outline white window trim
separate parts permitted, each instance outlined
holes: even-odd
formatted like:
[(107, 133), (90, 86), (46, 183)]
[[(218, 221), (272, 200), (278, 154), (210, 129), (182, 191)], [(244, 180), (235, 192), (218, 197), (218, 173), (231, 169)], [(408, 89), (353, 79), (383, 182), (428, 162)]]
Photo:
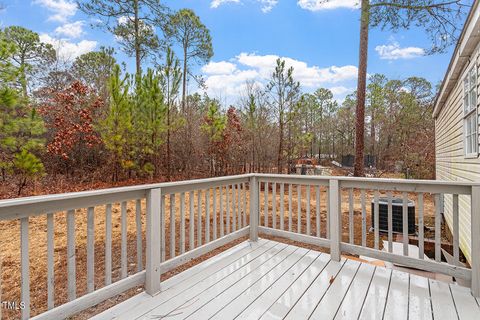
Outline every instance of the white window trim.
[[(477, 89), (478, 75), (476, 65), (467, 70), (466, 74), (462, 81), (463, 93), (463, 114), (464, 112), (463, 121), (464, 133), (463, 137), (464, 143), (464, 152), (465, 158), (478, 158), (479, 150), (479, 143), (478, 138), (479, 134), (478, 125), (478, 114), (477, 110), (478, 102), (478, 93)], [(468, 122), (474, 113), (475, 115), (475, 137), (473, 146), (474, 148), (473, 152), (467, 153), (468, 148), (467, 125), (467, 120)], [(471, 104), (470, 98), (471, 90), (475, 90), (475, 106), (469, 106), (468, 111), (465, 105), (466, 100)], [(471, 84), (470, 82), (471, 80), (472, 72), (475, 72), (475, 83)], [(468, 88), (466, 88), (466, 81), (468, 81)], [(465, 98), (468, 93), (468, 98), (466, 99)]]

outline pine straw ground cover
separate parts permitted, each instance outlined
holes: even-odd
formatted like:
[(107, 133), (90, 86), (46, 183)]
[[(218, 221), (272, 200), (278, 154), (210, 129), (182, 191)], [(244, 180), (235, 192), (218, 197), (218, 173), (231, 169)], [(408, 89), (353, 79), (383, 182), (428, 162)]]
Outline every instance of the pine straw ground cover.
[[(29, 252), (30, 266), (31, 314), (35, 315), (47, 310), (47, 248), (46, 215), (30, 218), (29, 240), (30, 244)], [(20, 301), (20, 221), (0, 221), (0, 252), (2, 263), (1, 286), (2, 292), (1, 301)], [(55, 266), (55, 306), (67, 302), (66, 213), (55, 213), (55, 243), (54, 256)], [(76, 230), (76, 268), (77, 298), (86, 293), (86, 232), (87, 228), (86, 209), (76, 210), (75, 226)], [(105, 206), (97, 206), (95, 210), (95, 289), (103, 287), (105, 279), (104, 271), (105, 235)], [(114, 204), (112, 211), (112, 282), (120, 279), (121, 213), (119, 204)], [(128, 270), (129, 275), (136, 273), (136, 242), (135, 201), (129, 201), (127, 207), (127, 234)], [(73, 317), (73, 319), (85, 319), (106, 309), (139, 293), (144, 288), (138, 287), (123, 293)], [(225, 250), (225, 249), (247, 240), (243, 238), (189, 262), (163, 275), (162, 280), (166, 279)], [(361, 214), (360, 191), (355, 189), (354, 224), (355, 244), (361, 244)], [(348, 242), (348, 192), (342, 192), (343, 240)], [(431, 195), (425, 195), (425, 225), (434, 228), (434, 207)], [(177, 194), (175, 205), (176, 219), (175, 223), (176, 255), (180, 254), (180, 198)], [(373, 192), (367, 192), (367, 245), (373, 248), (374, 236), (369, 230), (371, 218), (370, 202), (373, 198)], [(315, 190), (312, 186), (310, 204), (311, 234), (316, 236), (316, 209)], [(321, 190), (321, 236), (326, 237), (326, 205), (327, 201), (325, 189)], [(297, 200), (297, 189), (295, 186), (292, 190), (292, 229), (295, 233), (298, 227)], [(306, 187), (304, 186), (301, 193), (301, 225), (302, 233), (306, 233)], [(189, 193), (185, 194), (185, 242), (187, 251), (189, 240)], [(169, 214), (170, 204), (166, 196), (166, 258), (169, 259), (169, 237), (170, 223)], [(145, 202), (142, 202), (143, 266), (145, 263)], [(285, 207), (284, 228), (288, 231), (288, 188), (285, 187), (284, 203)], [(2, 316), (6, 319), (18, 319), (21, 312), (3, 309)], [(280, 192), (277, 183), (276, 201), (277, 229), (280, 225)], [(275, 240), (300, 246), (328, 252), (324, 249), (275, 237)], [(264, 224), (264, 193), (262, 189), (260, 197), (260, 213), (261, 225)], [(270, 189), (268, 200), (269, 226), (272, 226), (272, 190)], [(205, 226), (205, 197), (202, 191), (202, 225)], [(197, 246), (196, 226), (197, 210), (197, 195), (195, 191), (195, 220), (195, 246)], [(211, 239), (213, 239), (213, 213), (210, 220)], [(219, 196), (217, 192), (217, 222), (219, 222)], [(205, 230), (203, 226), (202, 244), (205, 240)], [(416, 200), (416, 195), (410, 194), (410, 200)], [(212, 210), (213, 195), (211, 195), (210, 210)], [(247, 214), (249, 200), (247, 189)], [(226, 206), (225, 198), (223, 204), (224, 211)], [(221, 228), (217, 226), (218, 233)]]

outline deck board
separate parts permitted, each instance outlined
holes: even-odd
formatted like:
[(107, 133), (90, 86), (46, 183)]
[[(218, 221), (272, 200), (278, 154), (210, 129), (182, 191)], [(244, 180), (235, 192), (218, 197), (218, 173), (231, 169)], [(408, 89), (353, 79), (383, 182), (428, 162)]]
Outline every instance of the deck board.
[(252, 303), (245, 307), (240, 314), (236, 315), (237, 320), (245, 319), (260, 318), (268, 309), (278, 299), (298, 280), (303, 276), (305, 276), (310, 279), (313, 277), (307, 275), (309, 270), (316, 269), (320, 272), (319, 268), (315, 266), (316, 262), (323, 266), (327, 264), (324, 259), (320, 259), (321, 253), (313, 251), (309, 251), (303, 258), (278, 279), (278, 281), (268, 288)]
[[(108, 310), (112, 313), (111, 317), (118, 317), (118, 319), (133, 319), (139, 316), (165, 302), (174, 295), (180, 294), (191, 287), (202, 281), (212, 277), (220, 278), (227, 275), (252, 260), (261, 255), (266, 251), (278, 244), (264, 239), (256, 244), (244, 242), (230, 249), (226, 252), (207, 260), (196, 266), (185, 271), (174, 277), (161, 283), (162, 293), (154, 297), (150, 297), (145, 303), (131, 305), (122, 303)], [(126, 311), (122, 309), (125, 307)], [(144, 295), (148, 296), (145, 292)]]
[(480, 312), (479, 302), (470, 294), (470, 289), (453, 284), (449, 284), (396, 270), (392, 270), (343, 258), (338, 262), (330, 260), (330, 255), (269, 240), (261, 239), (254, 243), (246, 241), (167, 280), (162, 282), (162, 291), (154, 297), (142, 293), (98, 315), (93, 319), (220, 319), (416, 319), (477, 319)]
[[(361, 263), (354, 260), (347, 260), (344, 265), (340, 273), (330, 282), (330, 286), (310, 317), (310, 319), (333, 319), (335, 316), (352, 282), (356, 275)], [(296, 316), (292, 313), (291, 313), (292, 317)]]
[(284, 274), (307, 254), (309, 250), (303, 249), (298, 249), (267, 273), (259, 276), (262, 277), (254, 282), (242, 278), (242, 283), (238, 283), (235, 287), (228, 288), (224, 293), (218, 296), (189, 317), (189, 319), (223, 319), (236, 316), (242, 311), (243, 307), (249, 305), (265, 291), (268, 287), (272, 285)]
[(409, 320), (432, 320), (432, 312), (430, 296), (428, 279), (417, 275), (412, 274), (410, 275), (409, 308)]
[(344, 265), (345, 261), (344, 259), (340, 262), (331, 261), (319, 276), (315, 280), (306, 291), (299, 300), (289, 312), (285, 318), (286, 319), (307, 319), (312, 313), (317, 305), (323, 297), (326, 292), (330, 286), (330, 280), (336, 277), (341, 270)]
[(480, 309), (478, 304), (476, 300), (470, 293), (470, 289), (468, 288), (459, 286), (454, 284), (450, 284), (450, 287), (453, 299), (454, 300), (458, 316), (460, 320), (469, 320), (478, 319), (480, 315)]
[(409, 274), (395, 270), (393, 270), (391, 277), (390, 285), (388, 294), (387, 299), (387, 303), (385, 307), (384, 319), (404, 320), (408, 319), (409, 288)]
[(434, 319), (438, 320), (449, 319), (458, 319), (458, 316), (448, 284), (435, 280), (429, 280), (431, 296), (433, 313)]
[[(263, 308), (265, 301), (259, 298), (269, 296), (274, 297), (285, 290), (299, 275), (303, 273), (320, 254), (320, 253), (313, 251), (308, 251), (287, 270), (282, 274), (272, 274), (266, 276), (235, 299), (231, 301), (211, 319), (218, 319), (222, 320), (231, 317), (235, 317), (236, 319), (260, 317), (266, 309)], [(274, 302), (273, 300), (270, 304)]]
[(335, 320), (342, 319), (357, 319), (361, 311), (368, 289), (373, 277), (375, 269), (374, 265), (366, 264), (362, 264), (359, 269), (342, 303), (335, 316)]
[(150, 311), (137, 319), (148, 319), (162, 317), (170, 319), (182, 319), (189, 315), (199, 307), (206, 303), (230, 287), (235, 286), (237, 282), (246, 277), (252, 275), (246, 279), (252, 279), (260, 274), (260, 272), (267, 272), (295, 251), (296, 247), (283, 244), (277, 244), (277, 245), (249, 263), (219, 281), (212, 280), (203, 282), (191, 288), (182, 294), (175, 297), (158, 307)]
[(266, 309), (263, 313), (260, 319), (283, 319), (293, 307), (304, 293), (310, 286), (313, 281), (317, 278), (324, 269), (330, 263), (330, 256), (326, 254), (322, 254), (299, 278), (292, 283), (288, 289), (283, 292), (279, 298), (273, 299), (274, 303), (265, 304)]
[(366, 299), (365, 300), (360, 314), (359, 319), (364, 320), (370, 319), (372, 320), (383, 319), (383, 316), (386, 304), (392, 270), (384, 268), (378, 267), (376, 269), (368, 290)]

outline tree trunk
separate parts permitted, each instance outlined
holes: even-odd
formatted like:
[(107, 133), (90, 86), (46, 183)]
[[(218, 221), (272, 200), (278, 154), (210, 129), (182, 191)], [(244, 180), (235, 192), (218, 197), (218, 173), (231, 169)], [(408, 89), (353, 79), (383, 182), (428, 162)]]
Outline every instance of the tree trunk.
[(357, 92), (356, 119), (355, 163), (354, 170), (354, 176), (360, 177), (364, 175), (364, 139), (365, 117), (366, 78), (367, 72), (368, 45), (369, 11), (369, 0), (362, 0), (361, 15), (360, 40), (359, 61)]
[(252, 157), (251, 162), (250, 173), (255, 172), (255, 133), (253, 133), (252, 136)]
[(167, 112), (167, 180), (170, 181), (171, 179), (171, 155), (170, 136), (170, 102), (168, 103)]
[(280, 114), (279, 133), (279, 145), (277, 157), (277, 173), (282, 173), (283, 150), (283, 146), (284, 130), (283, 116), (281, 115)]
[(182, 112), (185, 112), (186, 98), (186, 89), (187, 69), (187, 49), (186, 45), (184, 45), (183, 49), (184, 57), (183, 70), (182, 89)]
[(138, 78), (141, 74), (141, 55), (140, 51), (139, 32), (139, 14), (138, 9), (139, 11), (138, 4), (138, 0), (134, 0), (134, 16), (135, 46), (136, 69), (136, 74)]
[(370, 153), (372, 156), (375, 155), (375, 141), (376, 143), (375, 120), (375, 104), (376, 103), (372, 102), (371, 109), (371, 121), (370, 125), (371, 145)]
[(24, 99), (26, 100), (28, 99), (27, 86), (27, 79), (26, 72), (25, 67), (26, 69), (25, 59), (22, 54), (20, 65), (20, 78), (22, 89)]

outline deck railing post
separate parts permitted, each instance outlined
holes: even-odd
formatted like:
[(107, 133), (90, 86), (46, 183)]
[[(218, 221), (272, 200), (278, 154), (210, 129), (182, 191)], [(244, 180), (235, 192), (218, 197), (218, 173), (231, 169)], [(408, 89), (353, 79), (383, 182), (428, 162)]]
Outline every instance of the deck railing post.
[(480, 297), (480, 255), (478, 254), (480, 251), (480, 186), (472, 186), (471, 203), (471, 266), (472, 274), (471, 287), (471, 291), (474, 296), (478, 298)]
[(146, 198), (147, 205), (146, 218), (146, 279), (145, 288), (146, 292), (152, 296), (160, 292), (160, 278), (161, 274), (160, 270), (161, 256), (160, 243), (161, 245), (161, 234), (160, 230), (161, 220), (161, 189), (159, 188), (148, 190)]
[(258, 241), (258, 235), (259, 213), (259, 195), (258, 180), (256, 176), (251, 176), (249, 181), (250, 201), (250, 241)]
[(340, 261), (340, 253), (341, 231), (341, 222), (340, 193), (339, 180), (335, 179), (329, 179), (329, 186), (329, 209), (330, 218), (329, 216), (330, 234), (330, 253), (332, 261)]

